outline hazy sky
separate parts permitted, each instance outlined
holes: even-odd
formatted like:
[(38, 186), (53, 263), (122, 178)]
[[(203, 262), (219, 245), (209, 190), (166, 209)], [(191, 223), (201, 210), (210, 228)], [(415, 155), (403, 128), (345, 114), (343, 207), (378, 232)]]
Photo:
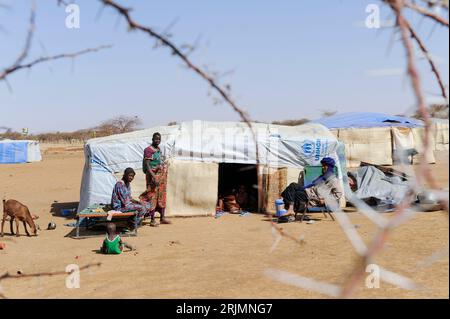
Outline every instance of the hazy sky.
[[(391, 27), (377, 30), (364, 27), (367, 5), (371, 3), (380, 4), (377, 0), (286, 0), (282, 1), (242, 0), (225, 1), (199, 0), (132, 1), (116, 0), (133, 8), (132, 14), (137, 21), (161, 31), (176, 21), (171, 29), (172, 39), (177, 44), (198, 42), (198, 48), (191, 56), (194, 62), (211, 70), (223, 72), (233, 71), (222, 79), (222, 83), (231, 83), (234, 100), (247, 111), (253, 120), (266, 121), (320, 117), (322, 110), (384, 112), (392, 114), (403, 113), (415, 105), (408, 78), (403, 74), (406, 65), (404, 49)], [(66, 60), (37, 66), (31, 70), (13, 74), (8, 79), (12, 93), (4, 82), (0, 82), (0, 125), (20, 130), (27, 126), (31, 133), (50, 131), (67, 131), (90, 127), (119, 114), (138, 115), (144, 122), (144, 127), (196, 119), (211, 120), (240, 120), (227, 104), (215, 105), (207, 85), (195, 74), (185, 69), (180, 61), (165, 48), (153, 49), (154, 41), (141, 34), (127, 31), (124, 21), (111, 9), (100, 10), (99, 0), (78, 0), (81, 12), (80, 29), (65, 28), (66, 8), (56, 6), (56, 0), (37, 0), (36, 34), (29, 60), (42, 55), (76, 51), (104, 44), (114, 44), (112, 49), (80, 57), (74, 61)], [(0, 8), (0, 68), (8, 67), (22, 50), (27, 29), (31, 2), (27, 0), (0, 0), (10, 8)], [(447, 85), (449, 55), (448, 30), (412, 14), (412, 19), (424, 40), (433, 53)], [(426, 62), (421, 58), (418, 63), (422, 72), (424, 87), (429, 99), (434, 99), (439, 90)], [(383, 19), (389, 18), (389, 8), (381, 6)]]

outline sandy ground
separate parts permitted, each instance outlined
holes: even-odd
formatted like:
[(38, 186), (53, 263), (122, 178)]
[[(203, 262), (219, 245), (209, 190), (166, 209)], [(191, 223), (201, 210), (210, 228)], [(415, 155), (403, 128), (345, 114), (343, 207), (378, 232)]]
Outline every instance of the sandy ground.
[[(139, 236), (124, 239), (137, 247), (137, 251), (115, 256), (100, 255), (96, 251), (101, 245), (102, 237), (76, 240), (65, 236), (73, 230), (63, 224), (73, 221), (53, 214), (62, 208), (73, 207), (78, 200), (81, 174), (84, 163), (83, 153), (75, 147), (71, 149), (47, 148), (43, 156), (44, 160), (38, 163), (0, 166), (0, 195), (24, 202), (40, 217), (38, 221), (43, 229), (38, 237), (26, 237), (21, 226), (22, 237), (9, 237), (9, 224), (5, 225), (6, 234), (0, 241), (6, 244), (6, 249), (0, 251), (0, 275), (7, 271), (12, 274), (54, 271), (64, 271), (68, 264), (84, 265), (101, 261), (101, 266), (81, 271), (79, 289), (66, 289), (66, 275), (37, 278), (7, 279), (0, 282), (1, 293), (10, 298), (321, 298), (329, 296), (273, 281), (264, 274), (266, 269), (273, 268), (335, 284), (342, 284), (356, 264), (356, 253), (337, 223), (318, 215), (321, 220), (314, 224), (298, 223), (283, 224), (282, 230), (305, 241), (300, 245), (286, 238), (281, 239), (276, 250), (270, 253), (274, 239), (269, 222), (264, 216), (255, 214), (245, 217), (226, 215), (218, 219), (208, 217), (172, 219), (173, 224), (153, 228), (146, 226), (139, 228)], [(448, 251), (449, 231), (448, 215), (442, 212), (419, 213), (406, 224), (397, 229), (389, 236), (386, 247), (374, 262), (385, 268), (411, 278), (420, 285), (420, 289), (408, 291), (384, 282), (376, 289), (368, 289), (362, 281), (354, 298), (449, 298), (449, 259), (447, 254), (431, 265), (422, 264), (432, 253)], [(376, 230), (372, 223), (359, 213), (353, 212), (348, 215), (365, 241), (369, 242)], [(433, 167), (441, 187), (448, 189), (448, 153), (438, 154), (439, 163)], [(51, 231), (45, 229), (49, 221), (55, 221), (57, 228)]]

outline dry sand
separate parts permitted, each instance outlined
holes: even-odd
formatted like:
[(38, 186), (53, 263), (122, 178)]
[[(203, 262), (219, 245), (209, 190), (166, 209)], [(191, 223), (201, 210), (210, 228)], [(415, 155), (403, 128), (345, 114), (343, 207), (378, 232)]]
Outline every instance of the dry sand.
[[(39, 237), (26, 237), (20, 225), (22, 236), (18, 238), (9, 236), (9, 224), (5, 224), (6, 235), (0, 241), (6, 244), (6, 249), (0, 251), (0, 275), (7, 271), (12, 274), (52, 271), (64, 271), (68, 264), (84, 265), (101, 261), (101, 266), (81, 271), (80, 289), (68, 289), (65, 285), (66, 276), (4, 280), (0, 283), (1, 293), (10, 298), (323, 298), (328, 296), (273, 281), (264, 275), (266, 268), (274, 268), (340, 285), (355, 265), (356, 253), (337, 223), (318, 215), (321, 220), (314, 224), (298, 223), (283, 224), (282, 230), (298, 238), (304, 237), (302, 246), (284, 237), (274, 252), (269, 253), (274, 240), (270, 225), (264, 216), (254, 214), (250, 216), (226, 215), (218, 219), (208, 217), (172, 219), (173, 224), (153, 228), (146, 226), (139, 228), (139, 236), (124, 239), (137, 247), (137, 251), (114, 256), (99, 255), (96, 251), (101, 245), (102, 237), (76, 240), (65, 236), (73, 229), (63, 225), (74, 220), (56, 216), (51, 212), (59, 212), (61, 208), (74, 207), (79, 198), (81, 174), (84, 163), (83, 153), (75, 147), (68, 150), (61, 148), (46, 148), (42, 162), (17, 165), (0, 165), (0, 195), (19, 200), (28, 205), (33, 213), (38, 214), (42, 230)], [(449, 298), (449, 254), (431, 265), (421, 266), (421, 262), (434, 253), (448, 248), (449, 222), (447, 214), (442, 212), (421, 213), (391, 234), (384, 250), (376, 259), (376, 264), (413, 279), (422, 286), (420, 290), (408, 291), (381, 281), (379, 289), (367, 289), (362, 282), (354, 297), (359, 298)], [(367, 243), (377, 230), (363, 215), (353, 212), (347, 214)], [(448, 189), (448, 152), (438, 155), (439, 164), (433, 166), (441, 186)], [(51, 220), (58, 224), (55, 231), (44, 230)]]

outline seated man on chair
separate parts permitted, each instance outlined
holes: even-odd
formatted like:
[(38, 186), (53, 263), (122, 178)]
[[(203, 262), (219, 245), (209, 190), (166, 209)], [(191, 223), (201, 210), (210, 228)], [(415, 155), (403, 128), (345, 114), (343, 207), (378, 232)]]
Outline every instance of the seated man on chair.
[(283, 198), (288, 215), (298, 212), (302, 212), (306, 209), (307, 205), (316, 206), (321, 206), (326, 205), (325, 198), (335, 200), (337, 205), (343, 194), (338, 178), (334, 175), (335, 160), (329, 157), (326, 157), (321, 160), (322, 168), (322, 174), (311, 183), (309, 185), (303, 186), (297, 183), (292, 183), (281, 193), (281, 197)]

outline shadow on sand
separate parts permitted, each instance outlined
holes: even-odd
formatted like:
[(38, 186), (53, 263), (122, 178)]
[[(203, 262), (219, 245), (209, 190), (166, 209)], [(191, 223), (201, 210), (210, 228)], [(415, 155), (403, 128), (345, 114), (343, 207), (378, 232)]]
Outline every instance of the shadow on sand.
[[(56, 202), (55, 200), (55, 202), (51, 204), (51, 207), (50, 212), (52, 216), (57, 217), (64, 218), (68, 220), (74, 219), (76, 216), (76, 212), (79, 202)], [(69, 210), (74, 210), (70, 212), (69, 211)], [(66, 210), (66, 212), (63, 211)]]
[[(278, 219), (279, 218), (275, 217), (266, 216), (260, 220), (267, 222), (271, 222), (279, 224), (283, 224), (295, 222), (296, 223), (300, 223), (301, 213), (298, 213), (296, 219), (288, 222), (284, 222), (278, 223)], [(328, 218), (323, 218), (313, 217), (310, 215), (320, 214), (318, 213), (308, 213), (305, 217), (303, 221), (303, 222), (312, 221), (325, 221), (329, 220), (332, 221), (332, 220)]]

